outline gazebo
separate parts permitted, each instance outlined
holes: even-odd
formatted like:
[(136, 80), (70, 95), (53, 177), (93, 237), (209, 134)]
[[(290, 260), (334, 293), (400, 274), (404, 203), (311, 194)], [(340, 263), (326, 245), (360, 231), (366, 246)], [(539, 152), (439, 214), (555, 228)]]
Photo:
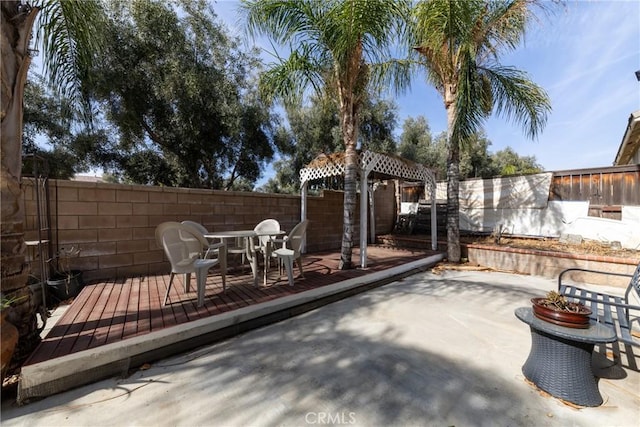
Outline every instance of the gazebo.
[[(376, 186), (372, 181), (388, 179), (400, 179), (423, 183), (425, 187), (425, 196), (429, 195), (431, 202), (431, 235), (432, 249), (437, 250), (436, 203), (436, 182), (434, 173), (425, 166), (397, 156), (365, 150), (359, 153), (358, 166), (360, 201), (360, 264), (363, 268), (367, 266), (367, 245), (368, 205), (371, 219), (371, 233), (375, 236), (375, 209), (373, 196)], [(331, 177), (344, 175), (345, 169), (345, 156), (344, 152), (329, 154), (321, 154), (300, 171), (301, 189), (301, 219), (305, 220), (307, 216), (307, 203), (308, 185), (310, 181)]]

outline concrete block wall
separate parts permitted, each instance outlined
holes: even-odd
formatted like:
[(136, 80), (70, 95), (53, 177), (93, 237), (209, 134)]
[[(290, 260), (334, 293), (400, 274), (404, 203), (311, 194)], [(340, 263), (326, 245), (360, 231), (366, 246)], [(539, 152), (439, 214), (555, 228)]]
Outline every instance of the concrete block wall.
[[(83, 270), (85, 280), (120, 278), (169, 271), (162, 249), (155, 243), (155, 227), (163, 222), (189, 220), (200, 222), (210, 230), (251, 229), (264, 218), (276, 218), (284, 230), (291, 230), (300, 220), (300, 195), (289, 195), (130, 185), (51, 180), (49, 186), (53, 254), (60, 248), (75, 246), (81, 249), (80, 255), (70, 261), (72, 269)], [(320, 196), (308, 198), (308, 218), (310, 222), (307, 237), (307, 252), (340, 248), (342, 234), (343, 192), (326, 191)], [(395, 213), (392, 185), (390, 190), (376, 192), (376, 210), (377, 230), (386, 234), (392, 227)], [(25, 190), (25, 240), (37, 239), (35, 194), (32, 180), (25, 178), (22, 183)], [(356, 212), (356, 228), (360, 221)], [(358, 242), (357, 228), (354, 243)]]
[(396, 208), (395, 189), (393, 181), (387, 181), (384, 186), (380, 184), (374, 194), (376, 230), (376, 235), (388, 234), (392, 232), (396, 221)]

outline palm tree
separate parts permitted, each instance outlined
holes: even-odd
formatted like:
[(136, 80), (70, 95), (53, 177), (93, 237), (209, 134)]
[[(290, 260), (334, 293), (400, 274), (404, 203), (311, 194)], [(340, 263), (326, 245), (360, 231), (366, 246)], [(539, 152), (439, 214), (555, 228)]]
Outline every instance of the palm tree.
[(80, 102), (79, 79), (96, 50), (102, 12), (99, 2), (92, 0), (41, 0), (34, 6), (25, 1), (4, 1), (0, 2), (2, 45), (1, 79), (2, 85), (1, 91), (0, 130), (1, 149), (0, 164), (1, 216), (0, 247), (1, 290), (4, 295), (11, 295), (22, 299), (14, 307), (20, 320), (17, 325), (20, 336), (14, 360), (19, 360), (27, 356), (40, 340), (36, 317), (37, 308), (32, 303), (27, 284), (28, 268), (25, 262), (23, 195), (21, 185), (21, 165), (23, 117), (23, 94), (31, 59), (30, 40), (34, 26), (38, 31), (38, 40), (42, 40), (43, 61), (45, 74), (54, 87), (62, 94)]
[(543, 89), (530, 81), (525, 72), (498, 63), (500, 54), (516, 48), (520, 43), (533, 13), (531, 9), (536, 0), (430, 0), (418, 2), (413, 11), (411, 45), (422, 56), (430, 81), (442, 96), (447, 114), (448, 159), (447, 164), (447, 227), (448, 259), (452, 262), (460, 262), (459, 219), (459, 172), (460, 148), (481, 126), (493, 111), (523, 125), (527, 136), (534, 139), (545, 125), (547, 116), (551, 109), (549, 98)]
[(250, 33), (270, 36), (277, 43), (290, 46), (291, 52), (289, 57), (275, 65), (262, 76), (261, 86), (267, 95), (276, 97), (290, 103), (300, 100), (307, 89), (312, 88), (319, 93), (324, 89), (337, 94), (342, 136), (345, 148), (344, 207), (340, 269), (351, 268), (357, 181), (358, 158), (356, 148), (358, 136), (358, 121), (361, 104), (368, 88), (394, 87), (401, 90), (409, 80), (408, 69), (401, 62), (388, 60), (395, 37), (399, 35), (406, 17), (408, 2), (396, 0), (244, 0), (242, 4)]

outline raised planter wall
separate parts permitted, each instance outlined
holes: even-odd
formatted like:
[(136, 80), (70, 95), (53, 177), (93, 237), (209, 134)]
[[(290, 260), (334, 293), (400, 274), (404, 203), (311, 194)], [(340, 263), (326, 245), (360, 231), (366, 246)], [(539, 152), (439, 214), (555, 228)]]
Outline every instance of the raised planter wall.
[[(640, 261), (624, 258), (590, 255), (578, 255), (563, 253), (475, 244), (467, 244), (468, 258), (470, 263), (503, 270), (515, 271), (521, 273), (553, 278), (557, 278), (561, 271), (568, 268), (579, 268), (626, 274), (632, 275)], [(573, 272), (565, 276), (566, 279), (580, 283), (589, 283), (597, 285), (605, 285), (626, 288), (629, 283), (630, 279), (628, 278), (578, 272)]]
[[(155, 242), (155, 227), (165, 221), (193, 220), (201, 223), (211, 230), (251, 229), (264, 218), (276, 218), (285, 230), (290, 230), (300, 221), (301, 203), (300, 196), (249, 192), (235, 192), (195, 189), (50, 180), (52, 247), (54, 253), (61, 247), (76, 246), (81, 249), (80, 256), (71, 260), (71, 269), (83, 271), (85, 281), (112, 278), (119, 278), (168, 272), (169, 266), (162, 250)], [(320, 196), (308, 198), (308, 218), (310, 222), (307, 234), (307, 248), (308, 252), (340, 248), (343, 229), (343, 191), (325, 191)], [(375, 194), (376, 232), (382, 234), (392, 231), (395, 216), (394, 185), (380, 186)], [(36, 207), (33, 179), (23, 178), (25, 196), (25, 240), (37, 239)], [(356, 207), (354, 242), (358, 242), (359, 207)], [(32, 263), (32, 268), (37, 268), (37, 263)]]

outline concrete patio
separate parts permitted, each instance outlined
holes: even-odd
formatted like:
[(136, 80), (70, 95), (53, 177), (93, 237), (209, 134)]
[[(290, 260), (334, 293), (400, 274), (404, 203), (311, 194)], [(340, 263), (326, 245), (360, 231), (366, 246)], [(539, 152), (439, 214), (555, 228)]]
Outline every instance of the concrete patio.
[[(598, 408), (576, 408), (547, 395), (525, 381), (521, 369), (531, 346), (529, 327), (514, 317), (514, 308), (529, 305), (529, 298), (542, 295), (557, 285), (553, 279), (491, 272), (449, 271), (442, 274), (419, 273), (286, 320), (180, 356), (162, 360), (124, 377), (104, 380), (19, 407), (9, 402), (2, 402), (2, 426), (103, 425), (202, 425), (247, 426), (338, 424), (370, 426), (404, 425), (513, 426), (587, 426), (600, 425), (637, 426), (640, 418), (640, 379), (638, 354), (622, 354), (619, 364), (602, 370), (599, 388), (605, 402)], [(597, 347), (593, 362), (598, 366), (608, 366), (609, 350)], [(616, 294), (621, 290), (604, 288)]]

